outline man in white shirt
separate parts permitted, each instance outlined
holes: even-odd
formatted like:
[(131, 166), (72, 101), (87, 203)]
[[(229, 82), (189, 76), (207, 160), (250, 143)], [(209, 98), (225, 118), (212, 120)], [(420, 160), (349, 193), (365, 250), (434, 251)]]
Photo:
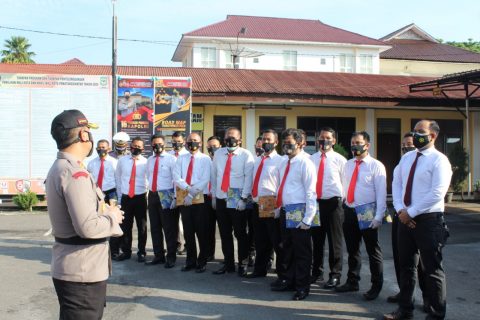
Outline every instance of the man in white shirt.
[[(159, 134), (154, 134), (151, 138), (151, 143), (154, 154), (147, 159), (147, 175), (149, 183), (148, 204), (148, 209), (150, 221), (150, 228), (154, 254), (154, 259), (146, 263), (149, 265), (164, 264), (166, 269), (175, 267), (177, 245), (179, 214), (175, 208), (173, 175), (176, 159), (173, 155), (169, 154), (165, 151), (165, 137)], [(165, 257), (164, 234), (167, 250), (167, 257)], [(162, 199), (159, 198), (162, 194)]]
[(131, 156), (124, 156), (118, 161), (116, 173), (117, 188), (121, 194), (121, 203), (122, 209), (125, 213), (125, 217), (124, 222), (121, 226), (124, 234), (121, 240), (121, 245), (122, 253), (114, 260), (119, 261), (127, 260), (131, 258), (132, 250), (132, 231), (134, 219), (135, 219), (138, 232), (138, 244), (137, 261), (141, 263), (145, 263), (146, 252), (145, 248), (147, 239), (147, 201), (146, 197), (147, 187), (147, 159), (141, 155), (144, 149), (144, 141), (139, 137), (135, 137), (130, 144)]
[[(205, 209), (204, 204), (204, 191), (207, 187), (210, 180), (211, 159), (208, 156), (200, 152), (201, 144), (201, 136), (197, 133), (191, 133), (187, 139), (187, 147), (191, 154), (180, 156), (177, 160), (174, 172), (174, 179), (176, 186), (180, 189), (188, 192), (180, 206), (181, 216), (183, 222), (187, 253), (185, 266), (182, 267), (181, 271), (189, 271), (193, 269), (198, 273), (202, 273), (206, 271), (207, 257), (207, 241), (208, 213)], [(199, 253), (197, 256), (197, 248), (196, 243), (197, 239), (199, 244)]]
[(214, 155), (211, 178), (212, 190), (212, 205), (217, 211), (217, 217), (220, 233), (224, 258), (224, 265), (213, 274), (222, 274), (235, 272), (234, 249), (234, 244), (232, 234), (233, 231), (238, 243), (238, 275), (242, 277), (246, 275), (245, 261), (248, 257), (247, 218), (246, 207), (248, 198), (251, 192), (252, 182), (252, 175), (254, 163), (253, 155), (246, 149), (240, 147), (241, 141), (241, 133), (239, 129), (235, 128), (227, 128), (225, 135), (225, 141), (226, 147), (217, 150)]
[[(351, 139), (351, 150), (354, 156), (345, 165), (343, 180), (345, 199), (343, 232), (348, 253), (348, 265), (347, 282), (343, 285), (335, 288), (337, 292), (359, 291), (361, 260), (360, 247), (363, 238), (369, 259), (371, 278), (371, 288), (363, 295), (366, 300), (373, 300), (377, 298), (383, 286), (383, 262), (382, 253), (378, 239), (378, 229), (382, 223), (386, 209), (386, 171), (383, 164), (369, 155), (368, 150), (370, 146), (370, 136), (366, 131), (354, 132)], [(362, 218), (362, 229), (360, 229), (358, 215)], [(362, 210), (365, 214), (361, 216)]]
[[(302, 143), (302, 135), (299, 129), (287, 129), (282, 134), (282, 150), (289, 157), (280, 164), (279, 172), (280, 184), (277, 194), (275, 207), (280, 210), (281, 237), (282, 251), (282, 263), (285, 270), (285, 278), (270, 286), (273, 291), (286, 291), (292, 289), (296, 291), (292, 300), (303, 300), (308, 296), (310, 287), (312, 249), (310, 228), (313, 224), (316, 213), (316, 174), (314, 165), (308, 158), (300, 155)], [(297, 209), (289, 209), (293, 207)]]
[[(207, 261), (213, 261), (215, 258), (216, 236), (216, 228), (217, 224), (216, 211), (212, 206), (211, 183), (209, 183), (204, 193), (205, 195), (205, 208), (208, 213), (207, 241)], [(207, 150), (211, 160), (213, 160), (213, 157), (216, 151), (221, 148), (221, 139), (216, 136), (212, 136), (208, 138), (207, 145)]]
[(384, 315), (384, 319), (412, 319), (414, 310), (413, 295), (415, 284), (415, 272), (419, 257), (423, 263), (427, 291), (425, 296), (428, 300), (428, 315), (426, 319), (444, 319), (446, 311), (446, 285), (445, 274), (442, 263), (442, 249), (449, 234), (444, 221), (444, 198), (449, 187), (452, 174), (451, 165), (447, 157), (436, 149), (434, 145), (440, 130), (438, 124), (432, 120), (422, 120), (417, 123), (414, 129), (414, 144), (417, 149), (406, 154), (401, 159), (395, 174), (392, 186), (393, 202), (400, 222), (398, 226), (398, 238), (400, 270), (400, 282), (399, 307), (395, 312)]
[[(106, 204), (110, 204), (111, 200), (115, 201), (118, 200), (117, 196), (115, 176), (115, 172), (117, 165), (117, 160), (109, 155), (109, 141), (102, 139), (97, 142), (97, 151), (98, 157), (95, 158), (88, 163), (87, 170), (90, 172), (98, 186), (103, 192), (105, 197), (104, 200)], [(109, 239), (110, 253), (113, 259), (119, 255), (119, 237), (112, 237)]]
[[(272, 250), (274, 250), (277, 256), (276, 271), (279, 279), (282, 278), (282, 272), (280, 242), (280, 228), (278, 219), (274, 219), (273, 205), (272, 210), (269, 215), (264, 216), (263, 212), (267, 213), (268, 200), (275, 199), (280, 182), (278, 169), (283, 159), (275, 150), (278, 143), (278, 134), (273, 130), (265, 130), (262, 135), (262, 143), (261, 147), (264, 151), (263, 155), (256, 158), (253, 173), (252, 197), (254, 202), (253, 209), (253, 227), (255, 231), (255, 241), (256, 255), (253, 272), (247, 275), (247, 278), (265, 277), (270, 267)], [(262, 207), (262, 215), (260, 215), (259, 202)]]
[(347, 161), (343, 156), (333, 150), (333, 148), (336, 143), (336, 131), (329, 127), (321, 128), (317, 143), (320, 150), (309, 158), (315, 165), (317, 172), (317, 182), (316, 187), (317, 201), (319, 205), (321, 224), (319, 228), (312, 228), (313, 253), (312, 276), (312, 283), (323, 277), (324, 244), (328, 236), (328, 248), (329, 252), (328, 259), (330, 271), (329, 276), (329, 280), (325, 283), (324, 288), (329, 289), (335, 288), (339, 283), (342, 272), (343, 248), (343, 232), (342, 225), (344, 220), (343, 201), (343, 190), (342, 179), (345, 165)]

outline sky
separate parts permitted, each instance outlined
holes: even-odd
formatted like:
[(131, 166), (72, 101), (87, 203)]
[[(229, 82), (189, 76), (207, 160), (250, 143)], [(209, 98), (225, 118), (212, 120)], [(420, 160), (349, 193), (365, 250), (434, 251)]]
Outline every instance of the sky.
[[(401, 1), (383, 0), (300, 0), (293, 1), (271, 0), (126, 0), (116, 0), (116, 11), (118, 18), (118, 38), (149, 40), (162, 43), (118, 42), (118, 64), (136, 66), (180, 66), (170, 60), (182, 34), (210, 24), (225, 20), (228, 14), (307, 19), (318, 20), (333, 26), (374, 38), (379, 38), (410, 23), (414, 23), (434, 37), (449, 41), (466, 41), (470, 38), (480, 42), (480, 0), (405, 0)], [(0, 43), (3, 49), (3, 42), (13, 36), (23, 36), (29, 39), (32, 51), (36, 53), (34, 60), (38, 63), (60, 63), (76, 57), (87, 64), (111, 65), (111, 40), (60, 36), (5, 29), (1, 27), (17, 28), (59, 33), (64, 33), (106, 37), (112, 37), (112, 0), (2, 0), (2, 9), (0, 13)]]

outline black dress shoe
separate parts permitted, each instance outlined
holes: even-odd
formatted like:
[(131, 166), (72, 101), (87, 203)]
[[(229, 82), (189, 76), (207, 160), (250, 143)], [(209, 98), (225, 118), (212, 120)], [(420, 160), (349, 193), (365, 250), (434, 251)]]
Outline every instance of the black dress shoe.
[(336, 292), (350, 292), (359, 291), (359, 287), (358, 283), (350, 282), (347, 281), (344, 285), (338, 286), (335, 289)]
[(272, 291), (290, 291), (294, 289), (293, 285), (291, 284), (286, 280), (280, 280), (277, 285), (272, 285), (271, 288)]
[(231, 273), (235, 272), (235, 267), (228, 267), (225, 265), (224, 265), (219, 269), (218, 270), (211, 272), (216, 275), (221, 275), (227, 273)]
[(255, 256), (254, 254), (250, 254), (248, 260), (248, 267), (253, 267), (255, 262)]
[(113, 260), (117, 260), (119, 255), (121, 254), (117, 253), (112, 253), (111, 256), (112, 261)]
[(175, 267), (175, 262), (171, 261), (167, 261), (164, 266), (167, 270), (168, 269)]
[(122, 261), (127, 260), (131, 258), (131, 254), (122, 253), (120, 254), (116, 257), (115, 261)]
[(237, 272), (239, 277), (245, 277), (247, 274), (247, 270), (244, 266), (240, 266), (239, 265), (238, 270)]
[(385, 314), (383, 315), (383, 319), (386, 320), (404, 320), (413, 319), (413, 313), (411, 312), (404, 311), (400, 309), (397, 309), (397, 310), (391, 313)]
[(387, 297), (387, 302), (392, 303), (398, 303), (399, 293), (395, 294), (397, 295), (394, 295)]
[(196, 273), (202, 273), (206, 271), (206, 265), (202, 265), (204, 266), (197, 266), (195, 270)]
[(208, 256), (206, 259), (207, 262), (210, 262), (215, 260), (215, 259), (214, 255), (210, 255), (212, 256)]
[(329, 280), (324, 284), (324, 288), (327, 289), (332, 289), (336, 287), (340, 282), (339, 278), (329, 278)]
[(148, 261), (144, 264), (148, 265), (152, 265), (163, 264), (166, 262), (165, 257), (157, 256), (156, 256), (150, 261)]
[(317, 282), (318, 281), (324, 281), (324, 279), (323, 274), (319, 274), (321, 275), (312, 275), (310, 278), (310, 283), (313, 284)]
[(254, 272), (247, 274), (245, 277), (250, 279), (255, 278), (266, 277), (266, 273), (261, 273), (254, 271)]
[(305, 290), (300, 290), (302, 291), (296, 291), (292, 298), (292, 300), (298, 301), (303, 300), (309, 295), (309, 292)]
[(184, 265), (181, 269), (182, 272), (187, 272), (192, 270), (196, 267), (195, 266), (189, 265)]
[(375, 300), (378, 296), (382, 288), (382, 286), (381, 286), (373, 285), (370, 290), (363, 294), (364, 298), (368, 301)]

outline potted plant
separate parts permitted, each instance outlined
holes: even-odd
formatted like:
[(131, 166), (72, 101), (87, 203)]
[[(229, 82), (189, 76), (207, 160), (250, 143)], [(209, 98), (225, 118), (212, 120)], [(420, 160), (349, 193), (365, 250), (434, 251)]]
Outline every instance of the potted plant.
[[(452, 166), (452, 172), (453, 172), (450, 186), (453, 191), (457, 193), (461, 193), (462, 200), (464, 200), (463, 193), (463, 189), (465, 185), (465, 181), (468, 175), (468, 155), (465, 150), (462, 146), (458, 144), (453, 149), (449, 154), (448, 157)], [(446, 200), (447, 203), (451, 202), (454, 193), (447, 193)]]

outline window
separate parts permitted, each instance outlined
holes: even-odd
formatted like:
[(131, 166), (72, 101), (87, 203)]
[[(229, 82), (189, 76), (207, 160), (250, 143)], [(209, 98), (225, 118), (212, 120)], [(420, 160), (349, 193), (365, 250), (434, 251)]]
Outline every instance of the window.
[(360, 73), (373, 73), (373, 56), (369, 55), (362, 55), (364, 54), (360, 55)]
[(259, 63), (259, 58), (253, 58), (253, 63)]
[(201, 47), (201, 67), (208, 68), (215, 68), (217, 65), (216, 48), (205, 47)]
[(326, 65), (326, 59), (325, 58), (321, 58), (320, 60), (320, 64), (322, 65)]
[(224, 142), (223, 140), (225, 135), (225, 133), (226, 129), (230, 127), (235, 127), (241, 130), (241, 116), (214, 116), (214, 135), (220, 137), (222, 141), (221, 142), (223, 146)]
[(226, 50), (222, 52), (224, 52), (225, 66), (225, 68), (233, 69), (233, 58), (231, 52), (227, 50)]
[(351, 73), (353, 73), (354, 67), (354, 57), (351, 55), (350, 55), (343, 54), (339, 56), (340, 66), (340, 72)]
[(284, 66), (284, 70), (289, 70), (296, 71), (297, 69), (297, 51), (283, 51), (283, 58)]

